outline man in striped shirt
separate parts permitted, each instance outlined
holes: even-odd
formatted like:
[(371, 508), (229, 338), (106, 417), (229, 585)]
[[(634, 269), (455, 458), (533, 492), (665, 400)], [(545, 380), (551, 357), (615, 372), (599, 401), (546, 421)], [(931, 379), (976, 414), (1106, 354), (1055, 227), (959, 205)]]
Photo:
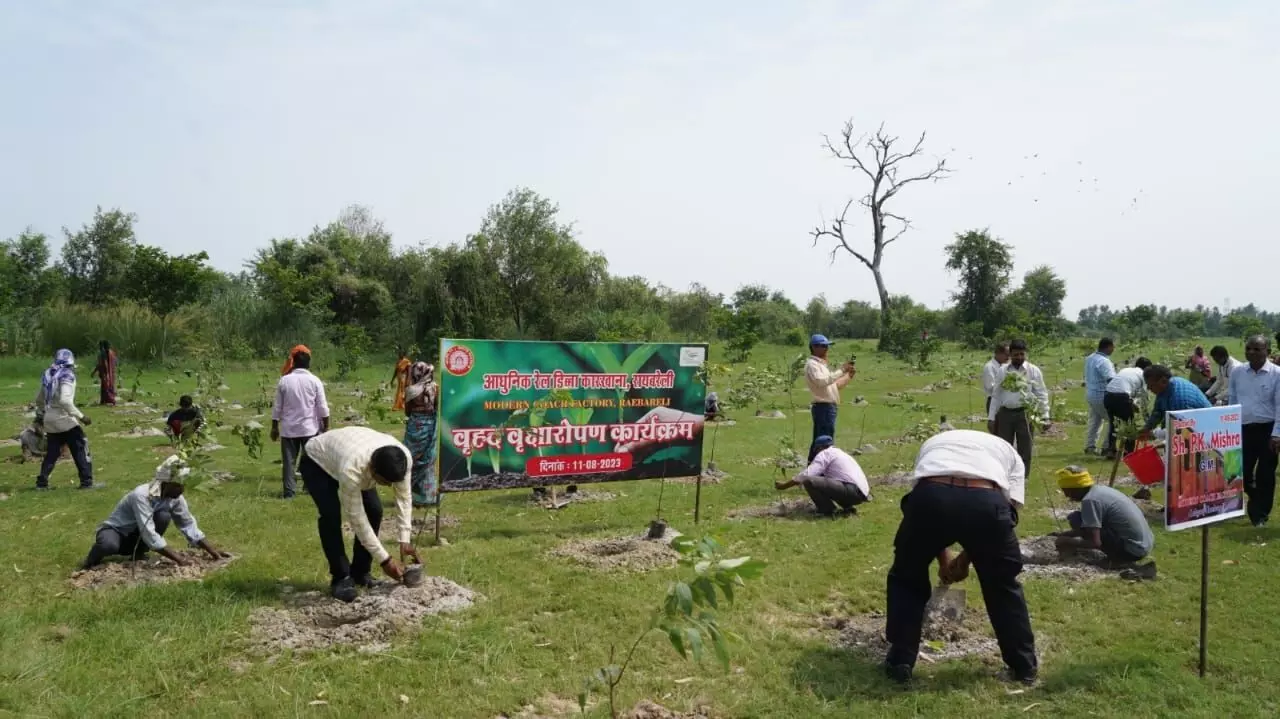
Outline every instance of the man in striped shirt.
[[(318, 528), (322, 547), (330, 568), (332, 597), (350, 603), (356, 599), (356, 584), (370, 588), (374, 583), (370, 572), (375, 559), (389, 577), (398, 580), (403, 576), (403, 568), (383, 547), (378, 534), (382, 519), (382, 504), (377, 492), (377, 486), (392, 486), (396, 496), (398, 537), (401, 560), (408, 555), (420, 562), (411, 535), (412, 500), (409, 477), (411, 463), (409, 450), (395, 438), (365, 427), (344, 427), (318, 435), (307, 443), (305, 456), (298, 467), (303, 481), (319, 512)], [(352, 527), (356, 540), (351, 560), (347, 558), (342, 530), (343, 517)]]

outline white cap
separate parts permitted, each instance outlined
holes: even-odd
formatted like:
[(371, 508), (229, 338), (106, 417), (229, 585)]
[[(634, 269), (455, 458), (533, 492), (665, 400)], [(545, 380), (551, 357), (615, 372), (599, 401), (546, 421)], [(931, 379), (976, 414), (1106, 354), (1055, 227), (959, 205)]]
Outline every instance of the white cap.
[(180, 459), (176, 454), (167, 458), (156, 468), (154, 480), (160, 482), (170, 482), (183, 483), (190, 473), (190, 469), (182, 464)]

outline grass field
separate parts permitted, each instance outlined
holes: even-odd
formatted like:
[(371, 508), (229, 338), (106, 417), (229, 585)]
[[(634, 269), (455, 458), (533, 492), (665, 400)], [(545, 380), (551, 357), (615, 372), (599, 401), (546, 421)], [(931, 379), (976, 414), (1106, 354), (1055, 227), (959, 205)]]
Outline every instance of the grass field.
[[(693, 525), (694, 485), (648, 481), (594, 486), (622, 494), (615, 501), (575, 504), (556, 512), (530, 506), (525, 491), (446, 495), (443, 512), (461, 520), (444, 532), (451, 545), (423, 550), (431, 574), (450, 578), (486, 597), (467, 612), (432, 618), (376, 655), (344, 651), (267, 660), (246, 656), (244, 644), (251, 609), (281, 603), (280, 587), (317, 588), (328, 582), (309, 498), (281, 501), (276, 445), (255, 461), (225, 428), (213, 463), (238, 479), (191, 495), (192, 508), (210, 539), (241, 557), (203, 581), (91, 592), (70, 590), (66, 578), (88, 550), (96, 526), (126, 490), (150, 478), (164, 438), (106, 439), (139, 419), (126, 408), (100, 409), (86, 372), (79, 390), (82, 405), (95, 422), (89, 430), (96, 472), (109, 490), (74, 492), (75, 471), (68, 461), (58, 464), (51, 493), (32, 492), (35, 466), (16, 464), (17, 446), (0, 453), (0, 666), (0, 716), (356, 716), (495, 717), (552, 695), (572, 700), (589, 670), (607, 663), (609, 642), (625, 643), (644, 625), (678, 569), (638, 574), (595, 573), (548, 554), (573, 537), (637, 534), (655, 514), (661, 491), (664, 517), (679, 531), (717, 536), (733, 554), (751, 554), (770, 563), (763, 577), (750, 583), (720, 622), (743, 637), (733, 645), (733, 671), (683, 661), (658, 634), (644, 644), (622, 688), (623, 705), (649, 698), (678, 711), (705, 704), (722, 717), (1277, 716), (1280, 689), (1275, 681), (1280, 629), (1275, 603), (1275, 529), (1254, 530), (1242, 520), (1212, 528), (1209, 676), (1195, 676), (1199, 596), (1199, 532), (1157, 533), (1158, 582), (1026, 580), (1026, 590), (1043, 658), (1041, 686), (1018, 694), (995, 678), (996, 663), (971, 660), (919, 666), (916, 688), (906, 692), (884, 680), (874, 661), (834, 647), (824, 616), (884, 610), (884, 584), (903, 489), (880, 488), (857, 518), (834, 520), (727, 519), (730, 509), (774, 502), (776, 470), (759, 463), (793, 430), (803, 451), (810, 433), (807, 407), (788, 408), (786, 396), (774, 398), (789, 416), (783, 420), (754, 419), (749, 408), (733, 412), (737, 425), (718, 430), (716, 462), (732, 478), (703, 488), (701, 526)], [(958, 426), (982, 410), (982, 391), (971, 382), (987, 355), (949, 350), (922, 373), (851, 342), (860, 358), (858, 377), (844, 392), (837, 441), (844, 448), (874, 443), (880, 451), (859, 458), (871, 477), (910, 467), (919, 441), (886, 442), (935, 424), (942, 413)], [(1018, 534), (1039, 535), (1056, 528), (1047, 508), (1065, 503), (1051, 488), (1053, 469), (1081, 460), (1083, 424), (1067, 421), (1065, 440), (1038, 442)], [(20, 430), (43, 363), (0, 360), (0, 427), (8, 437)], [(1053, 387), (1080, 379), (1084, 349), (1071, 343), (1031, 352)], [(196, 382), (182, 372), (159, 369), (142, 374), (140, 400), (166, 410)], [(225, 397), (248, 407), (267, 365), (227, 372)], [(1084, 391), (1077, 386), (1053, 393), (1068, 400), (1066, 418), (1080, 418)], [(350, 382), (329, 384), (331, 405), (353, 403)], [(782, 362), (794, 351), (762, 347), (752, 360)], [(1185, 354), (1190, 347), (1145, 347), (1156, 360)], [(951, 388), (905, 397), (886, 396), (945, 381)], [(379, 366), (359, 374), (366, 387), (390, 374)], [(120, 401), (128, 400), (134, 373), (124, 369)], [(970, 579), (970, 611), (980, 611), (982, 597)], [(1110, 465), (1094, 459), (1088, 465), (1104, 477)], [(394, 417), (374, 425), (400, 434)], [(246, 410), (225, 415), (231, 421), (254, 414)], [(1123, 346), (1117, 359), (1137, 353)]]

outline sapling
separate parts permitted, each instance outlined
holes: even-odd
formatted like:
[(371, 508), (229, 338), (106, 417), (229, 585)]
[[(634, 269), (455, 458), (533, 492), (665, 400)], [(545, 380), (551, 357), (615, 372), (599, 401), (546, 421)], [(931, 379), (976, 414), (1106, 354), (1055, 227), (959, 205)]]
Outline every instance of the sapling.
[(247, 449), (249, 456), (253, 459), (260, 459), (262, 455), (263, 444), (262, 439), (262, 425), (255, 421), (251, 421), (246, 423), (235, 425), (232, 429), (232, 434), (240, 438)]
[(142, 366), (136, 366), (134, 376), (130, 392), (130, 402), (136, 402), (142, 386)]
[(595, 691), (606, 692), (611, 718), (618, 719), (617, 690), (641, 642), (653, 632), (663, 632), (675, 650), (686, 660), (691, 654), (695, 661), (701, 662), (705, 646), (709, 643), (718, 661), (726, 672), (730, 669), (728, 634), (719, 626), (716, 614), (722, 604), (733, 605), (736, 587), (744, 586), (745, 580), (759, 578), (766, 562), (746, 556), (722, 560), (720, 546), (711, 536), (697, 540), (678, 534), (669, 544), (681, 555), (679, 564), (692, 572), (692, 576), (669, 584), (662, 606), (655, 611), (648, 625), (640, 632), (624, 655), (618, 657), (616, 644), (609, 645), (609, 665), (595, 670), (585, 681), (578, 698), (580, 710), (585, 714), (588, 697)]

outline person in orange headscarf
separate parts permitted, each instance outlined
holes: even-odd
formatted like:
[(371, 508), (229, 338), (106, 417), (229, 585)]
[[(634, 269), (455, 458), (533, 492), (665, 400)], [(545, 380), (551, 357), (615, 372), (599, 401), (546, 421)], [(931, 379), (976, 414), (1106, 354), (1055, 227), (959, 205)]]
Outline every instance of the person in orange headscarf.
[(311, 353), (307, 346), (300, 344), (293, 347), (289, 352), (285, 363), (282, 368), (281, 375), (284, 376), (290, 374), (294, 367), (294, 355), (300, 352), (310, 355)]
[(392, 409), (399, 412), (405, 408), (405, 391), (409, 384), (409, 373), (412, 363), (408, 358), (406, 349), (400, 348), (398, 353), (399, 358), (394, 370), (392, 380), (396, 385)]

